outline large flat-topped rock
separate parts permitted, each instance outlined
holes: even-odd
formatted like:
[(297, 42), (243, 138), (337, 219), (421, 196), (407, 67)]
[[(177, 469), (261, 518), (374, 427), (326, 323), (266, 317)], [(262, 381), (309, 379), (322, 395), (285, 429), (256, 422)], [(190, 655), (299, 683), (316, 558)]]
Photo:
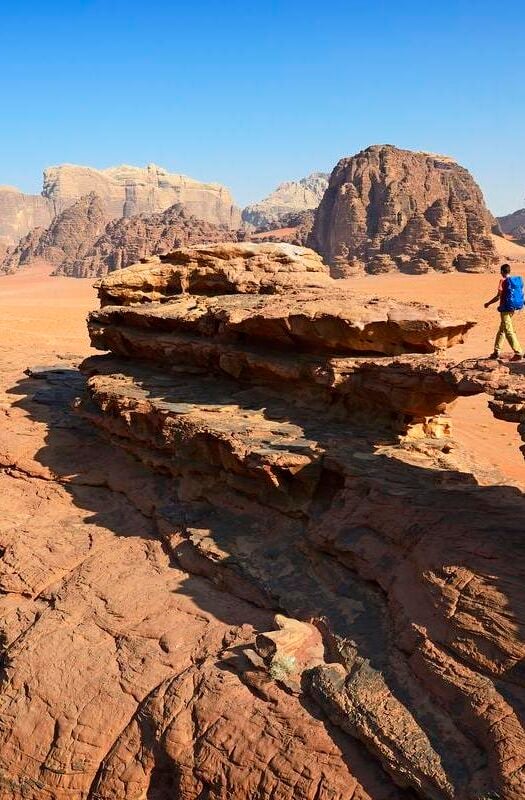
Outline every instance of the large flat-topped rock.
[(327, 267), (318, 254), (309, 249), (282, 243), (261, 243), (225, 243), (178, 249), (162, 257), (147, 260), (111, 274), (97, 284), (102, 305), (114, 304), (125, 305), (166, 299), (181, 293), (199, 294), (264, 293), (274, 294), (296, 288), (323, 287), (331, 284)]
[(359, 353), (399, 354), (405, 352), (434, 352), (462, 341), (464, 335), (475, 323), (455, 319), (429, 306), (376, 298), (370, 300), (346, 291), (327, 291), (321, 292), (298, 292), (284, 296), (234, 295), (212, 297), (184, 295), (169, 302), (130, 307), (109, 306), (90, 314), (89, 327), (95, 347), (108, 347), (99, 329), (117, 325), (169, 332), (188, 332), (198, 336), (231, 342), (258, 343), (280, 350), (300, 350), (338, 354)]

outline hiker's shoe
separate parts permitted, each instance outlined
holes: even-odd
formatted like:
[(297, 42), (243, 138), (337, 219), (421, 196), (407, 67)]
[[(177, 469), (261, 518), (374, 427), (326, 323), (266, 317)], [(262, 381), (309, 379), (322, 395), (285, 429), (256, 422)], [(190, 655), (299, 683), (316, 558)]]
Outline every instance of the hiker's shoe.
[(519, 353), (515, 353), (511, 359), (512, 362), (522, 361), (524, 357), (523, 358), (523, 354)]
[(496, 351), (494, 351), (489, 357), (489, 359), (498, 359), (502, 356), (499, 355), (501, 354)]

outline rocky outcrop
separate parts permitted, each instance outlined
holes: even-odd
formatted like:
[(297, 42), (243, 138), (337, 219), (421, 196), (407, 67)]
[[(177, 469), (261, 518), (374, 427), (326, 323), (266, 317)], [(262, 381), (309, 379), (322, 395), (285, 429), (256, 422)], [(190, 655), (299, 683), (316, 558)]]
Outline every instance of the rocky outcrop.
[(39, 195), (33, 195), (25, 194), (16, 188), (7, 186), (0, 186), (0, 243), (10, 246), (14, 245), (36, 227), (46, 228), (53, 218), (52, 208), (45, 198)]
[(241, 214), (244, 222), (254, 226), (258, 229), (272, 229), (290, 227), (286, 219), (291, 214), (295, 214), (317, 208), (328, 185), (328, 174), (318, 172), (310, 175), (298, 181), (292, 181), (281, 183), (270, 195), (260, 202), (246, 207)]
[(498, 222), (503, 232), (509, 235), (519, 243), (525, 245), (525, 209), (520, 209), (520, 210), (498, 218)]
[(140, 214), (157, 214), (176, 204), (180, 204), (188, 214), (215, 225), (224, 226), (228, 229), (240, 228), (241, 216), (228, 190), (219, 184), (200, 182), (186, 176), (171, 173), (160, 167), (151, 164), (144, 168), (125, 165), (99, 170), (89, 167), (65, 164), (44, 169), (42, 195), (27, 195), (11, 187), (0, 187), (0, 241), (8, 245), (15, 245), (36, 227), (47, 228), (54, 219), (81, 198), (94, 193), (101, 199), (107, 220), (133, 217)]
[(219, 184), (199, 182), (183, 175), (170, 173), (162, 167), (151, 164), (144, 168), (126, 165), (100, 170), (89, 167), (66, 164), (44, 170), (43, 195), (52, 205), (56, 215), (81, 196), (93, 192), (102, 197), (109, 218), (130, 217), (142, 213), (151, 214), (160, 212), (177, 203), (181, 204), (188, 213), (212, 223), (234, 228), (239, 227), (240, 215), (228, 190)]
[(327, 267), (316, 253), (310, 250), (285, 244), (224, 243), (213, 245), (205, 245), (177, 250), (160, 257), (153, 257), (109, 276), (97, 284), (102, 305), (126, 305), (156, 301), (162, 302), (182, 293), (211, 295), (244, 294), (276, 294), (295, 288), (307, 289), (313, 287), (333, 286)]
[(283, 215), (280, 220), (281, 228), (264, 228), (258, 232), (250, 234), (250, 240), (258, 242), (272, 241), (277, 242), (284, 242), (305, 247), (314, 224), (315, 211), (313, 210), (299, 212), (293, 212)]
[[(15, 407), (0, 409), (0, 489), (11, 480), (11, 505), (0, 526), (0, 585), (2, 668), (0, 691), (0, 800), (102, 800), (181, 797), (220, 800), (521, 800), (524, 793), (523, 568), (523, 494), (516, 489), (485, 480), (447, 431), (447, 405), (461, 394), (518, 390), (521, 365), (488, 361), (452, 362), (447, 351), (471, 326), (426, 306), (340, 293), (317, 254), (287, 245), (224, 244), (183, 250), (108, 276), (98, 283), (102, 306), (87, 321), (94, 346), (112, 353), (88, 358), (80, 367), (35, 368), (10, 394), (18, 398)], [(33, 456), (29, 436), (40, 437)]]
[(91, 193), (68, 207), (58, 215), (47, 229), (35, 229), (22, 239), (16, 247), (6, 251), (0, 262), (0, 272), (11, 273), (28, 264), (36, 258), (42, 258), (54, 268), (54, 274), (80, 278), (100, 277), (157, 253), (166, 253), (174, 248), (204, 242), (216, 242), (235, 241), (242, 235), (224, 226), (213, 225), (188, 214), (180, 205), (176, 205), (159, 214), (143, 215), (109, 222), (105, 214), (105, 207), (100, 197)]
[(177, 204), (160, 213), (148, 215), (143, 214), (110, 222), (95, 241), (91, 238), (81, 254), (62, 262), (55, 273), (75, 277), (99, 277), (128, 266), (148, 256), (167, 253), (175, 248), (207, 242), (235, 241), (240, 235), (224, 225), (217, 225), (201, 220), (185, 211), (183, 206)]
[(319, 252), (331, 264), (335, 277), (341, 277), (361, 272), (379, 273), (395, 270), (418, 273), (434, 270), (484, 271), (493, 269), (498, 258), (490, 234), (497, 224), (486, 208), (481, 191), (467, 170), (448, 157), (402, 150), (389, 145), (370, 147), (354, 156), (342, 159), (335, 168), (318, 210), (308, 244)]
[(104, 231), (108, 221), (102, 201), (96, 194), (89, 194), (77, 201), (60, 213), (46, 229), (36, 228), (24, 237), (14, 249), (6, 255), (0, 265), (0, 272), (13, 272), (37, 258), (43, 259), (60, 271), (61, 265), (81, 261), (92, 245)]
[[(167, 496), (153, 511), (163, 543), (179, 568), (205, 578), (242, 602), (280, 615), (256, 637), (220, 656), (247, 686), (281, 686), (315, 717), (332, 720), (327, 729), (343, 749), (358, 742), (364, 748), (357, 796), (468, 800), (489, 796), (518, 800), (525, 786), (518, 765), (522, 754), (520, 659), (525, 655), (518, 636), (522, 496), (511, 489), (481, 489), (452, 450), (444, 425), (434, 425), (457, 394), (486, 390), (496, 365), (483, 376), (480, 365), (457, 366), (431, 351), (445, 348), (468, 330), (469, 322), (453, 320), (426, 307), (346, 296), (337, 301), (323, 270), (324, 287), (300, 285), (311, 269), (290, 270), (281, 262), (246, 281), (257, 249), (252, 245), (245, 261), (213, 274), (212, 260), (203, 271), (203, 252), (185, 252), (186, 274), (179, 254), (169, 263), (142, 264), (102, 281), (98, 289), (105, 307), (91, 315), (89, 329), (94, 345), (113, 354), (84, 362), (88, 390), (76, 409), (90, 424), (167, 484)], [(184, 761), (180, 748), (172, 748), (172, 715), (166, 721), (164, 687), (118, 737), (97, 776), (97, 796), (110, 797), (118, 783), (129, 792), (131, 774), (138, 793), (167, 787), (183, 771), (189, 796), (196, 792), (201, 760)], [(207, 779), (234, 797), (263, 798), (266, 790), (234, 788), (225, 777), (220, 748)], [(339, 798), (337, 758), (325, 782), (301, 790), (305, 798)], [(367, 791), (366, 770), (383, 769), (383, 782)], [(224, 726), (206, 726), (211, 748), (226, 734)], [(391, 423), (407, 428), (422, 439), (396, 438)], [(283, 797), (298, 797), (297, 784), (288, 795), (279, 776), (273, 793)], [(134, 764), (146, 747), (146, 768), (137, 773)], [(246, 769), (253, 759), (244, 751), (235, 761)], [(269, 297), (272, 276), (281, 279)], [(505, 529), (504, 541), (493, 533)]]

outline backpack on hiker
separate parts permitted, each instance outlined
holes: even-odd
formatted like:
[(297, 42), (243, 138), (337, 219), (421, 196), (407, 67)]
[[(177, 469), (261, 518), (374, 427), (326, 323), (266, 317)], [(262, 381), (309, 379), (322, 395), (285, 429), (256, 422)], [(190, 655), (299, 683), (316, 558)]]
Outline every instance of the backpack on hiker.
[(509, 276), (505, 278), (499, 311), (504, 312), (510, 312), (522, 310), (525, 304), (524, 289), (523, 281), (521, 276)]

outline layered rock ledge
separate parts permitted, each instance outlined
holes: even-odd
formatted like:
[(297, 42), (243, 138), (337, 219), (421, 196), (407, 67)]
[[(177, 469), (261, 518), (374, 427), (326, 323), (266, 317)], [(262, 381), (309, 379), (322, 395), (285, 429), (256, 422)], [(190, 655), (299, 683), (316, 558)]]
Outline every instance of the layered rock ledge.
[(454, 363), (446, 346), (461, 339), (471, 325), (424, 306), (334, 293), (334, 285), (316, 256), (304, 251), (227, 244), (203, 268), (201, 248), (156, 260), (107, 277), (98, 287), (104, 307), (90, 316), (89, 327), (95, 346), (112, 352), (87, 358), (80, 367), (33, 368), (17, 392), (20, 407), (2, 408), (0, 488), (11, 480), (12, 508), (0, 527), (0, 577), (3, 649), (0, 700), (0, 800), (131, 800), (175, 798), (233, 800), (521, 800), (525, 790), (524, 707), (523, 494), (493, 475), (482, 474), (448, 432), (446, 408), (458, 395), (487, 392), (502, 414), (520, 414), (521, 365), (478, 360)]
[[(525, 792), (521, 704), (525, 699), (520, 664), (525, 652), (517, 627), (523, 612), (519, 589), (523, 560), (521, 516), (525, 508), (521, 493), (508, 487), (481, 488), (447, 436), (446, 407), (458, 395), (491, 390), (495, 399), (507, 377), (502, 368), (480, 362), (451, 363), (442, 353), (472, 326), (420, 305), (365, 300), (336, 292), (322, 268), (310, 270), (311, 255), (283, 266), (283, 250), (273, 250), (274, 268), (260, 268), (252, 246), (237, 265), (204, 262), (202, 248), (117, 273), (98, 285), (103, 308), (90, 316), (89, 328), (94, 346), (113, 353), (84, 362), (88, 390), (76, 409), (96, 429), (167, 483), (167, 500), (153, 511), (162, 538), (179, 567), (210, 580), (228, 594), (285, 617), (251, 643), (234, 667), (248, 680), (272, 680), (330, 721), (344, 741), (359, 741), (392, 786), (353, 796), (468, 800), (493, 796), (516, 800)], [(308, 798), (339, 798), (336, 771)], [(155, 746), (166, 772), (178, 769), (178, 761), (159, 737)], [(419, 429), (420, 440), (399, 438), (394, 430), (400, 420)], [(119, 762), (101, 773), (101, 786), (112, 781)], [(147, 711), (154, 730), (159, 729), (158, 709)], [(246, 796), (238, 786), (232, 796), (264, 797), (259, 789)], [(296, 796), (277, 783), (276, 797)], [(323, 288), (311, 284), (311, 274), (323, 276)], [(225, 797), (223, 782), (212, 797)], [(262, 245), (257, 258), (270, 258)]]

